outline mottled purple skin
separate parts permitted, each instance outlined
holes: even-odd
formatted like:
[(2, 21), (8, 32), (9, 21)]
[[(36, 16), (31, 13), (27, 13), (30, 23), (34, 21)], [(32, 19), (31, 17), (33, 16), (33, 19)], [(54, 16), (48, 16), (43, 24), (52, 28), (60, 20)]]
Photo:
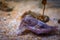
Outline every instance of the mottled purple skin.
[[(20, 27), (25, 27), (29, 30), (37, 34), (48, 33), (52, 31), (55, 31), (56, 29), (56, 27), (50, 26), (49, 26), (45, 23), (41, 22), (41, 21), (36, 19), (29, 15), (26, 15), (22, 20)], [(38, 25), (38, 29), (37, 27)]]

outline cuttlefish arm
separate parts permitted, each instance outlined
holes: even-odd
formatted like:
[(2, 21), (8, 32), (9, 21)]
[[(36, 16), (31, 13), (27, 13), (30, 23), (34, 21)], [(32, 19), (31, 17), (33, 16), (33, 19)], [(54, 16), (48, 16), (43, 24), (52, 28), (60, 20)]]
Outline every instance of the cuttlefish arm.
[(37, 34), (48, 33), (52, 31), (55, 31), (56, 29), (56, 27), (47, 25), (48, 24), (44, 23), (41, 21), (32, 17), (33, 16), (27, 15), (22, 19), (22, 21), (20, 27), (25, 27), (29, 30)]

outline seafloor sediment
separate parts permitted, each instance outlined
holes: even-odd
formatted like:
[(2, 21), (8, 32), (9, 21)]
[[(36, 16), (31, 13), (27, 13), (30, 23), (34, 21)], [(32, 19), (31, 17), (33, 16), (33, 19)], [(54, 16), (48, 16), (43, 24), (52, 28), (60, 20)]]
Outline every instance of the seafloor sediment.
[[(30, 10), (37, 13), (42, 13), (42, 9), (38, 8), (37, 4), (38, 6), (38, 2), (32, 1), (34, 2), (29, 3), (31, 2), (18, 2), (20, 3), (13, 2), (9, 2), (9, 6), (14, 7), (13, 11), (9, 12), (0, 11), (0, 40), (59, 40), (60, 39), (60, 35), (59, 37), (60, 34), (59, 31), (56, 33), (59, 33), (58, 35), (56, 34), (54, 35), (42, 36), (39, 35), (39, 36), (32, 33), (28, 33), (23, 35), (18, 35), (17, 37), (16, 32), (17, 34), (18, 30), (21, 20), (21, 18), (20, 18), (24, 12)], [(60, 17), (60, 9), (52, 8), (53, 9), (48, 8), (47, 10), (46, 8), (45, 15), (48, 15), (49, 16), (51, 20), (46, 24), (50, 25), (54, 26), (52, 25), (57, 26), (58, 26), (60, 31), (60, 25), (57, 23), (57, 21), (53, 19), (59, 19)], [(26, 28), (21, 29), (24, 30)]]

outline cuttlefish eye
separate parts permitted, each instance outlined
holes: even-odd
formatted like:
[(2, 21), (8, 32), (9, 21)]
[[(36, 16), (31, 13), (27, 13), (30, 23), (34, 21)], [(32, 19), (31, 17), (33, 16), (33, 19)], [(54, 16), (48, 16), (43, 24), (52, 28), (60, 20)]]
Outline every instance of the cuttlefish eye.
[(37, 25), (38, 21), (32, 18), (33, 19), (29, 18), (24, 22), (30, 26), (34, 26)]

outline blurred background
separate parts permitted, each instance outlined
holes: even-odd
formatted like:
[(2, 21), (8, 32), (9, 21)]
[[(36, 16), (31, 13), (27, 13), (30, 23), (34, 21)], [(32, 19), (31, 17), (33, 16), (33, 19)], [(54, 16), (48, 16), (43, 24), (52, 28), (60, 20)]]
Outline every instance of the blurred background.
[[(32, 10), (30, 11), (34, 12), (38, 14), (42, 14), (43, 12), (43, 6), (41, 2), (43, 1), (41, 0), (0, 0), (0, 36), (1, 34), (0, 39), (3, 40), (16, 40), (14, 39), (20, 40), (18, 39), (23, 40), (28, 40), (26, 39), (31, 40), (59, 40), (60, 38), (60, 36), (56, 35), (43, 37), (32, 34), (28, 33), (30, 34), (23, 35), (18, 37), (16, 35), (18, 31), (19, 26), (21, 21), (21, 16), (27, 11)], [(59, 31), (60, 29), (60, 23), (58, 23), (58, 20), (60, 20), (60, 0), (47, 0), (47, 3), (45, 8), (45, 12), (44, 13), (46, 14), (43, 14), (49, 16), (50, 20), (50, 21), (46, 23), (49, 25), (54, 26), (58, 26)], [(24, 27), (21, 31), (25, 29)], [(5, 35), (9, 35), (9, 37), (7, 36)]]

